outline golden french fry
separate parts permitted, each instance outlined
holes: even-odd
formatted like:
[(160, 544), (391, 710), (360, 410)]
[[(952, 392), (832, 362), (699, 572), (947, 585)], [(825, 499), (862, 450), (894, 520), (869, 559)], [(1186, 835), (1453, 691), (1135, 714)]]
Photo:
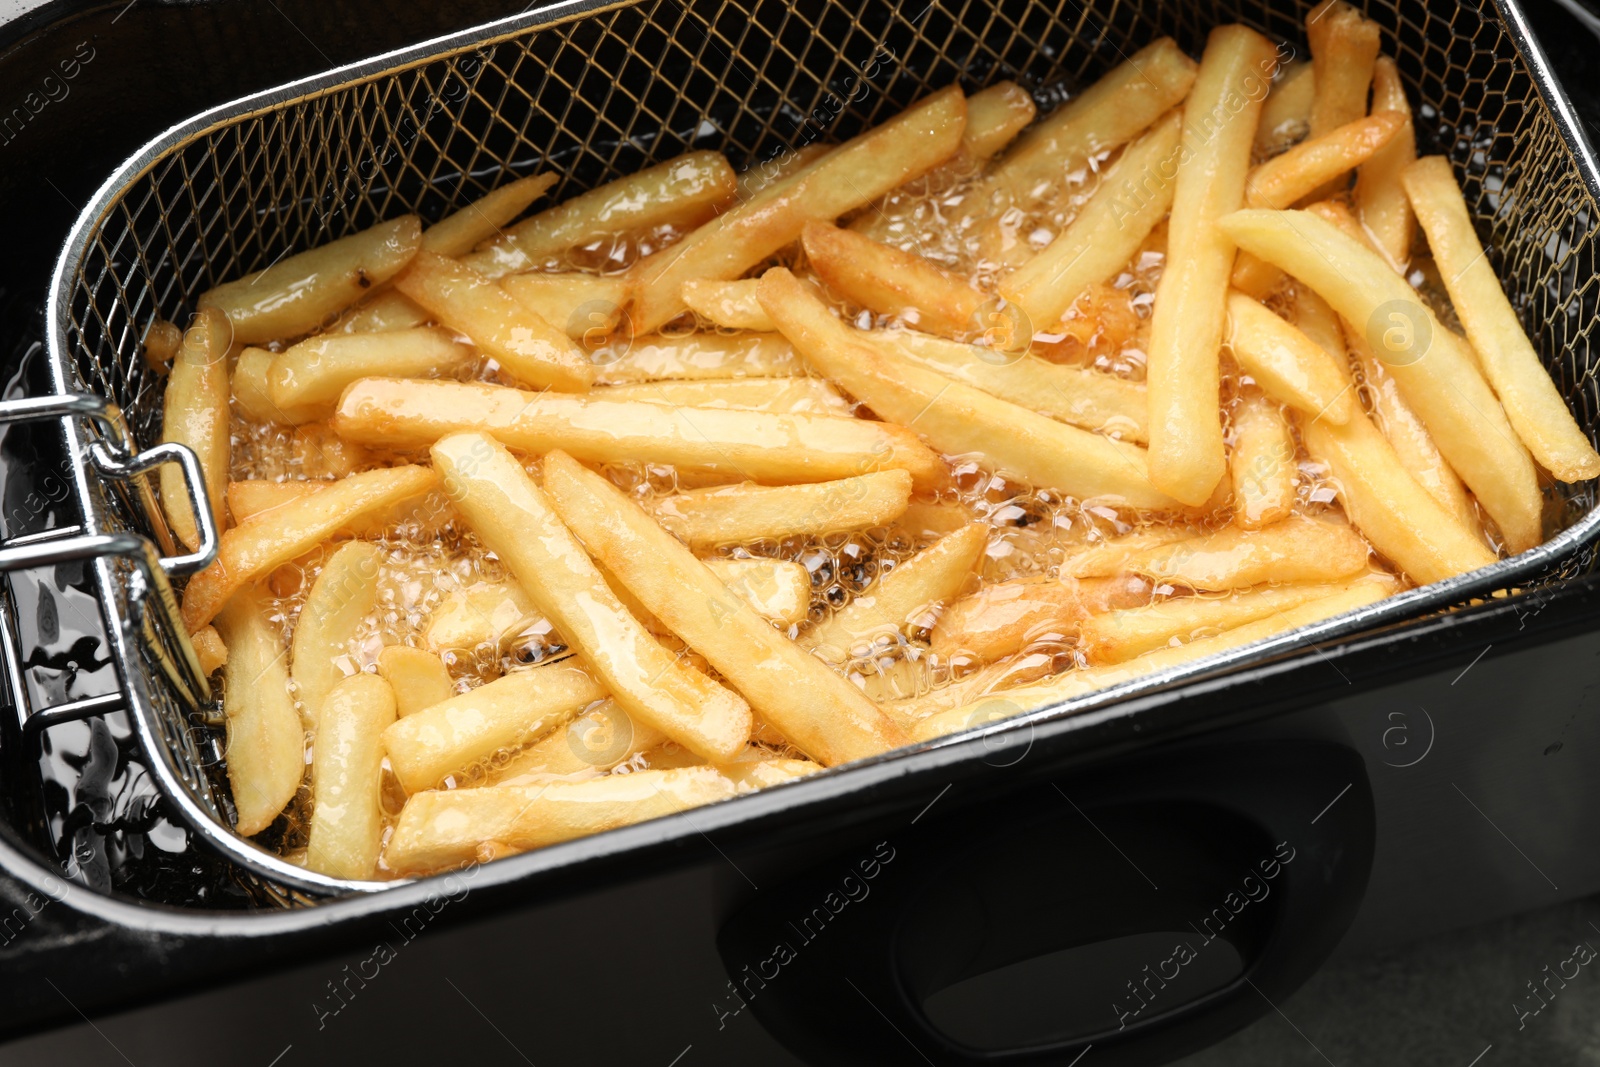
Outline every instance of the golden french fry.
[(990, 299), (985, 294), (922, 257), (897, 249), (828, 223), (813, 221), (806, 224), (800, 238), (810, 264), (830, 288), (850, 301), (879, 314), (904, 317), (907, 324), (943, 336), (956, 337), (974, 332), (976, 311)]
[[(187, 445), (198, 457), (210, 506), (218, 531), (224, 527), (224, 496), (227, 486), (230, 456), (228, 352), (230, 333), (227, 320), (215, 310), (200, 310), (182, 340), (169, 374), (163, 401), (162, 441)], [(191, 550), (199, 546), (199, 532), (182, 468), (169, 462), (161, 466), (159, 476), (161, 500), (173, 533)]]
[(835, 481), (783, 487), (766, 487), (749, 483), (687, 491), (661, 498), (652, 509), (657, 521), (693, 548), (818, 535), (888, 524), (905, 511), (912, 489), (912, 476), (904, 470), (888, 470)]
[(1294, 324), (1309, 339), (1343, 366), (1348, 366), (1348, 354), (1345, 332), (1337, 314), (1327, 302), (1303, 284), (1297, 283), (1292, 286), (1294, 301)]
[(378, 673), (390, 684), (395, 696), (397, 715), (404, 718), (443, 702), (454, 696), (454, 686), (448, 670), (438, 655), (420, 648), (392, 645), (383, 649), (377, 660)]
[(1350, 526), (1303, 516), (1292, 516), (1273, 525), (1251, 531), (1233, 525), (1183, 542), (1177, 542), (1135, 554), (1127, 563), (1128, 570), (1162, 582), (1207, 591), (1239, 589), (1268, 582), (1313, 582), (1338, 580), (1367, 568), (1371, 549)]
[(774, 758), (760, 747), (752, 747), (747, 754), (732, 762), (716, 766), (717, 771), (733, 782), (738, 792), (743, 793), (766, 788), (822, 771), (823, 766), (810, 760), (781, 758)]
[[(252, 836), (266, 829), (297, 793), (305, 771), (305, 731), (290, 694), (285, 651), (279, 635), (268, 622), (254, 596), (242, 594), (232, 599), (217, 621), (227, 645), (223, 703), (227, 729), (226, 767), (238, 819), (235, 829), (243, 836)], [(199, 632), (219, 635), (208, 627)]]
[(1058, 672), (1057, 657), (1053, 652), (1041, 651), (1012, 657), (986, 665), (955, 681), (919, 694), (883, 702), (879, 708), (910, 733), (915, 735), (917, 723), (931, 715), (968, 704), (986, 695), (1038, 682)]
[(590, 394), (593, 399), (653, 403), (696, 408), (723, 408), (788, 414), (851, 415), (851, 406), (830, 383), (820, 378), (798, 377), (771, 379), (763, 378), (648, 382), (626, 385), (600, 387)]
[(1386, 55), (1377, 59), (1372, 82), (1372, 110), (1376, 113), (1385, 111), (1400, 117), (1402, 125), (1393, 138), (1361, 167), (1353, 195), (1364, 227), (1373, 236), (1380, 251), (1397, 270), (1403, 271), (1409, 262), (1414, 228), (1412, 212), (1402, 181), (1402, 173), (1417, 156), (1412, 112), (1395, 62)]
[(1424, 425), (1400, 394), (1397, 384), (1361, 337), (1352, 331), (1349, 346), (1362, 372), (1377, 427), (1392, 446), (1401, 466), (1431, 496), (1475, 537), (1482, 540), (1482, 525), (1476, 509), (1460, 479), (1441, 455)]
[(338, 318), (329, 329), (329, 333), (364, 333), (413, 328), (427, 324), (430, 320), (429, 314), (407, 296), (391, 288), (386, 289), (350, 309)]
[(763, 276), (758, 292), (764, 307), (809, 363), (871, 407), (880, 417), (914, 428), (944, 454), (982, 453), (988, 463), (1035, 486), (1054, 488), (1078, 498), (1104, 497), (1120, 499), (1130, 507), (1173, 507), (1173, 501), (1149, 485), (1142, 448), (1087, 433), (905, 361), (893, 361), (840, 322), (812, 292), (784, 268), (773, 268)]
[(991, 662), (1008, 656), (1039, 640), (1063, 641), (1073, 637), (1083, 619), (1093, 614), (1146, 603), (1152, 591), (1149, 582), (1127, 575), (1113, 578), (1018, 579), (985, 586), (947, 608), (932, 631), (931, 642), (934, 651), (947, 656), (963, 653)]
[(1215, 636), (1195, 639), (1185, 644), (1153, 651), (1126, 663), (1071, 670), (1041, 684), (1002, 691), (960, 707), (935, 713), (922, 720), (911, 733), (917, 741), (929, 741), (966, 729), (974, 728), (1066, 701), (1117, 684), (1237, 648), (1363, 607), (1393, 593), (1393, 582), (1371, 579), (1353, 583), (1338, 593), (1226, 631)]
[(533, 273), (512, 275), (501, 279), (500, 286), (524, 307), (530, 309), (544, 321), (563, 331), (573, 340), (582, 341), (589, 350), (599, 349), (621, 320), (622, 310), (629, 300), (629, 287), (626, 278), (569, 272), (565, 273)]
[(833, 145), (814, 143), (791, 150), (787, 148), (772, 158), (751, 166), (737, 175), (737, 200), (742, 203), (777, 182), (792, 178), (810, 169), (833, 150)]
[(742, 378), (781, 378), (804, 374), (803, 365), (787, 340), (774, 332), (746, 335), (692, 334), (668, 338), (657, 336), (635, 339), (623, 350), (608, 348), (596, 352), (596, 384), (617, 385), (662, 380), (716, 380)]
[[(446, 525), (455, 518), (452, 508), (437, 490), (432, 489), (367, 514), (337, 531), (338, 536), (381, 538), (399, 531), (414, 540), (426, 541), (436, 538)], [(263, 519), (280, 508), (330, 487), (336, 483), (316, 481), (271, 482), (260, 479), (229, 483), (227, 495), (228, 505), (237, 526)]]
[(1247, 252), (1239, 251), (1236, 256), (1234, 267), (1230, 280), (1230, 287), (1264, 303), (1288, 280), (1281, 270)]
[(735, 197), (736, 175), (720, 153), (697, 150), (609, 182), (529, 218), (464, 259), (468, 264), (491, 278), (536, 269), (571, 249), (627, 231), (645, 231), (666, 225), (686, 230), (709, 220)]
[(1393, 112), (1374, 112), (1309, 140), (1254, 168), (1246, 180), (1246, 203), (1250, 208), (1286, 209), (1339, 176), (1357, 168), (1375, 155), (1408, 126), (1406, 116)]
[(1225, 631), (1342, 592), (1350, 583), (1290, 583), (1242, 589), (1222, 598), (1188, 596), (1174, 597), (1144, 606), (1098, 614), (1084, 619), (1078, 630), (1078, 646), (1093, 664), (1121, 663), (1157, 649), (1189, 641), (1213, 631)]
[(920, 500), (913, 499), (897, 522), (898, 526), (906, 531), (917, 541), (931, 541), (965, 528), (972, 522), (973, 516), (958, 503)]
[(449, 375), (477, 359), (470, 346), (458, 343), (449, 332), (431, 326), (410, 329), (347, 335), (321, 335), (294, 345), (273, 359), (267, 375), (269, 397), (282, 422), (302, 422), (328, 418), (334, 413), (342, 391), (353, 382), (368, 377), (417, 378)]
[(203, 675), (209, 676), (218, 669), (226, 665), (228, 657), (228, 649), (214, 626), (205, 626), (190, 636)]
[(423, 792), (409, 797), (383, 855), (387, 866), (402, 874), (427, 874), (470, 862), (485, 854), (498, 857), (669, 815), (734, 796), (736, 784), (711, 767), (690, 767), (667, 770), (644, 770), (583, 781)]
[(1295, 61), (1283, 65), (1273, 86), (1263, 105), (1256, 136), (1255, 148), (1257, 156), (1270, 157), (1304, 139), (1309, 131), (1311, 110), (1315, 89), (1314, 66), (1308, 61)]
[[(482, 433), (463, 433), (441, 439), (430, 451), (452, 501), (483, 542), (501, 558), (523, 589), (626, 710), (707, 759), (727, 759), (747, 743), (751, 729), (750, 710), (744, 700), (673, 656), (626, 610), (542, 492), (504, 446)], [(545, 458), (547, 481), (549, 468), (557, 452)], [(763, 619), (758, 624), (777, 635)]]
[(769, 332), (776, 330), (755, 296), (756, 279), (743, 279), (731, 281), (693, 279), (683, 284), (681, 294), (683, 301), (689, 309), (716, 326), (725, 328)]
[(1059, 321), (1086, 287), (1113, 278), (1134, 256), (1171, 207), (1178, 171), (1182, 117), (1175, 110), (1127, 148), (1068, 226), (1050, 244), (1000, 283), (1000, 294), (1019, 307), (1037, 330)]
[(1235, 408), (1232, 416), (1233, 446), (1230, 464), (1236, 523), (1244, 529), (1260, 529), (1287, 517), (1295, 504), (1298, 469), (1295, 442), (1288, 422), (1277, 404), (1257, 395), (1247, 395)]
[(1167, 263), (1157, 289), (1148, 351), (1147, 378), (1150, 418), (1149, 480), (1158, 490), (1192, 507), (1205, 504), (1227, 471), (1219, 410), (1220, 368), (1218, 356), (1226, 320), (1227, 289), (1236, 247), (1216, 221), (1241, 206), (1258, 117), (1275, 62), (1275, 52), (1267, 39), (1237, 24), (1212, 30), (1195, 84), (1184, 109), (1186, 155), (1178, 170), (1169, 227)]
[(504, 759), (491, 761), (486, 785), (529, 784), (539, 780), (594, 774), (609, 770), (667, 742), (665, 734), (633, 719), (608, 697), (538, 740)]
[(1355, 390), (1347, 372), (1334, 356), (1310, 340), (1303, 332), (1245, 294), (1234, 292), (1228, 296), (1228, 327), (1225, 338), (1241, 368), (1250, 375), (1269, 397), (1311, 415), (1339, 424), (1349, 420), (1357, 409)]
[(1439, 322), (1411, 288), (1379, 255), (1315, 214), (1303, 212), (1240, 211), (1221, 224), (1244, 247), (1294, 275), (1330, 303), (1341, 316), (1384, 345), (1375, 349), (1397, 382), (1406, 400), (1423, 420), (1442, 453), (1496, 523), (1511, 550), (1517, 553), (1539, 542), (1542, 531), (1542, 501), (1534, 465), (1481, 372), (1468, 345)]
[(421, 249), (445, 256), (461, 256), (486, 241), (498, 236), (502, 230), (556, 183), (557, 175), (549, 172), (515, 180), (488, 193), (424, 230), (421, 239)]
[(559, 448), (591, 462), (653, 462), (769, 483), (824, 481), (877, 470), (908, 469), (919, 487), (938, 487), (946, 476), (943, 462), (906, 430), (896, 426), (837, 416), (787, 415), (709, 408), (678, 408), (659, 404), (618, 402), (548, 393), (538, 394), (482, 384), (367, 380), (350, 386), (333, 421), (340, 434), (349, 440), (416, 451), (452, 433), (479, 429), (520, 450), (537, 453)]
[(1099, 431), (1140, 445), (1148, 439), (1146, 391), (1144, 385), (1087, 367), (1054, 363), (1030, 354), (1000, 353), (994, 349), (960, 343), (907, 330), (861, 331), (854, 337), (883, 351), (977, 388), (996, 397), (1082, 429)]
[(728, 590), (740, 597), (762, 618), (786, 628), (804, 621), (809, 611), (811, 596), (810, 574), (803, 565), (796, 562), (766, 559), (718, 559), (705, 560), (706, 565)]
[(607, 695), (604, 687), (587, 668), (570, 661), (513, 672), (396, 721), (384, 731), (384, 743), (391, 766), (401, 785), (411, 794), (433, 788), (449, 776), (465, 774), (500, 751), (516, 747), (543, 736)]
[(1307, 35), (1312, 55), (1315, 88), (1310, 115), (1310, 136), (1318, 137), (1367, 114), (1368, 92), (1381, 43), (1380, 28), (1343, 0), (1326, 0), (1307, 15)]
[(1321, 420), (1302, 423), (1302, 436), (1309, 454), (1330, 466), (1339, 500), (1348, 517), (1379, 552), (1421, 585), (1490, 565), (1497, 558), (1469, 528), (1453, 515), (1406, 472), (1393, 448), (1363, 414), (1343, 426), (1334, 426)]
[(1171, 38), (1164, 37), (1139, 50), (1079, 95), (1024, 132), (992, 168), (990, 175), (973, 189), (962, 206), (962, 213), (996, 215), (1014, 204), (1026, 206), (1048, 196), (1067, 174), (1083, 166), (1091, 157), (1130, 142), (1189, 94), (1196, 77), (1196, 65)]
[(901, 745), (901, 733), (851, 684), (775, 629), (726, 588), (710, 570), (611, 483), (558, 451), (545, 456), (545, 486), (563, 519), (606, 566), (657, 617), (700, 654), (797, 748), (826, 765), (864, 758)]
[(224, 531), (216, 561), (191, 579), (184, 591), (182, 610), (185, 623), (192, 633), (212, 620), (236, 589), (266, 577), (272, 570), (303, 555), (356, 523), (401, 501), (417, 497), (438, 486), (433, 470), (422, 466), (399, 466), (352, 475), (314, 494), (275, 509), (272, 518)]
[(650, 332), (686, 310), (680, 290), (686, 281), (702, 278), (729, 280), (737, 278), (798, 237), (806, 221), (833, 219), (865, 204), (949, 158), (959, 147), (966, 119), (965, 97), (955, 86), (937, 92), (835, 149), (789, 183), (776, 183), (667, 248), (640, 261), (631, 273), (637, 284), (632, 316), (636, 330)]
[(146, 332), (143, 342), (143, 352), (146, 364), (156, 374), (166, 375), (182, 341), (182, 331), (172, 322), (161, 319), (153, 320)]
[(395, 697), (387, 681), (364, 672), (345, 679), (328, 694), (314, 747), (312, 770), (313, 805), (305, 862), (309, 869), (339, 878), (365, 879), (373, 876), (381, 848), (382, 822), (381, 794), (384, 729), (395, 721)]
[(958, 597), (967, 582), (988, 541), (989, 527), (981, 523), (972, 523), (942, 538), (884, 575), (845, 606), (812, 628), (801, 640), (806, 646), (829, 660), (846, 660), (858, 646), (869, 645), (882, 633), (898, 634), (907, 623), (927, 629), (934, 621), (928, 609)]
[(962, 152), (974, 162), (982, 162), (994, 157), (1031, 123), (1036, 114), (1037, 108), (1030, 94), (1013, 81), (1005, 79), (967, 97), (967, 120), (962, 139)]
[(245, 345), (297, 337), (317, 329), (373, 289), (396, 275), (415, 257), (421, 242), (421, 226), (417, 216), (407, 215), (281, 260), (266, 269), (213, 288), (199, 296), (199, 306), (223, 311), (233, 326), (233, 342)]
[(358, 625), (374, 611), (377, 595), (377, 580), (383, 561), (383, 553), (376, 545), (354, 540), (334, 551), (314, 582), (294, 628), (290, 668), (296, 692), (308, 725), (314, 730), (318, 728), (321, 709), (332, 689), (349, 674), (360, 670), (350, 653)]
[(273, 401), (270, 386), (270, 369), (278, 354), (266, 349), (247, 346), (240, 353), (235, 363), (231, 379), (232, 396), (241, 414), (253, 421), (293, 425), (313, 421), (320, 417), (314, 410), (295, 408), (283, 409)]
[(456, 260), (420, 251), (408, 269), (395, 279), (396, 288), (423, 307), (439, 323), (468, 336), (485, 353), (497, 360), (505, 371), (520, 382), (531, 385), (571, 391), (585, 391), (594, 378), (593, 368), (584, 354), (561, 329), (551, 325), (516, 300), (487, 277)]
[(1129, 561), (1151, 549), (1193, 538), (1199, 531), (1187, 525), (1146, 527), (1090, 544), (1068, 555), (1059, 568), (1060, 577), (1091, 578), (1114, 577), (1127, 571)]
[(1474, 230), (1472, 219), (1448, 161), (1443, 155), (1420, 159), (1403, 170), (1403, 183), (1458, 315), (1488, 379), (1504, 407), (1506, 417), (1537, 462), (1562, 482), (1579, 482), (1600, 476), (1600, 457), (1576, 421), (1525, 332)]

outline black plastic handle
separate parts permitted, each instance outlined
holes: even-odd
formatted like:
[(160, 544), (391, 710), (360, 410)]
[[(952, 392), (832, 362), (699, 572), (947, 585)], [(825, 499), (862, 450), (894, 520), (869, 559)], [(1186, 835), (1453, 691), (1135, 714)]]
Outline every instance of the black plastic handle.
[(1362, 761), (1346, 747), (1318, 742), (1273, 742), (1187, 749), (1021, 790), (1004, 798), (918, 820), (911, 833), (848, 853), (752, 900), (723, 927), (718, 946), (733, 982), (729, 996), (745, 1003), (772, 1034), (810, 1064), (1071, 1065), (1092, 1048), (1094, 1064), (1158, 1064), (1207, 1046), (1270, 1010), (1319, 967), (1350, 925), (1366, 887), (1373, 849), (1373, 805)]

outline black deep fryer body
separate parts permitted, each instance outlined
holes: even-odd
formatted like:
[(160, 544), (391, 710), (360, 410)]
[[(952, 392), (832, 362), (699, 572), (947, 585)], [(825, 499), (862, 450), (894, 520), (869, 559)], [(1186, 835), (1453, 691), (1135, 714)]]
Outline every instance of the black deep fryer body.
[[(528, 876), (527, 856), (434, 882), (296, 911), (251, 914), (170, 909), (65, 886), (9, 822), (0, 822), (0, 1032), (11, 1035), (236, 981), (233, 995), (161, 1008), (173, 1035), (169, 1063), (267, 1062), (291, 1045), (284, 1063), (432, 1062), (463, 1055), (516, 1062), (695, 1063), (1067, 1063), (1092, 1040), (1094, 1063), (1156, 1063), (1213, 1041), (1271, 1009), (1335, 951), (1355, 952), (1600, 891), (1600, 652), (1600, 580), (1592, 575), (1531, 596), (1513, 598), (1138, 701), (1142, 714), (1059, 721), (987, 750), (982, 741), (899, 760), (845, 783), (802, 819), (779, 790), (759, 796), (767, 816), (750, 826), (662, 844), (647, 824), (585, 842), (571, 865)], [(94, 70), (0, 150), (0, 320), (11, 379), (40, 334), (43, 279), (78, 204), (126, 153), (173, 120), (267, 85), (506, 13), (492, 4), (265, 3), (54, 5), (0, 31), (0, 85), (20, 96), (82, 39), (95, 49)], [(1034, 975), (1093, 974), (1078, 1000), (1106, 1006), (1073, 1019), (1015, 986), (968, 984), (965, 1002), (936, 993), (995, 966), (1050, 952), (1071, 966)], [(14, 428), (4, 450), (10, 506), (18, 468), (51, 460), (47, 434), (22, 439)], [(1552, 5), (1529, 5), (1553, 29), (1546, 47), (1583, 49), (1582, 32)], [(1198, 947), (1202, 964), (1151, 985), (1182, 939)], [(1485, 1041), (1514, 1028), (1510, 1012), (1483, 1022)], [(14, 393), (48, 391), (24, 373), (10, 382)], [(33, 523), (75, 521), (47, 508)]]

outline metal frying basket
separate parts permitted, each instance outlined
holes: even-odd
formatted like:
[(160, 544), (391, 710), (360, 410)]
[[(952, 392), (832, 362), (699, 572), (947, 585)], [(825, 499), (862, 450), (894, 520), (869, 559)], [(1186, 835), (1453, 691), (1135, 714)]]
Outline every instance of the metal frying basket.
[[(1306, 0), (1084, 0), (1084, 7), (1031, 0), (729, 0), (654, 0), (626, 7), (581, 1), (556, 5), (274, 89), (200, 115), (149, 143), (110, 177), (83, 211), (55, 268), (48, 307), (54, 398), (35, 398), (0, 413), (0, 419), (59, 418), (66, 436), (84, 527), (0, 548), (0, 570), (91, 556), (122, 693), (49, 708), (31, 708), (19, 684), (13, 696), (31, 724), (128, 709), (162, 794), (200, 839), (254, 876), (269, 894), (290, 903), (382, 886), (316, 876), (234, 835), (215, 710), (175, 611), (169, 579), (193, 572), (214, 554), (216, 532), (207, 527), (201, 552), (178, 557), (150, 492), (148, 472), (158, 462), (182, 461), (193, 495), (204, 491), (188, 450), (159, 446), (162, 382), (141, 357), (141, 339), (157, 317), (183, 322), (206, 287), (407, 211), (433, 220), (511, 178), (547, 168), (562, 175), (557, 200), (695, 147), (721, 150), (740, 166), (807, 142), (845, 138), (951, 81), (972, 90), (1011, 77), (1038, 93), (1046, 108), (1162, 33), (1197, 55), (1209, 26), (1237, 19), (1302, 49)], [(1562, 391), (1593, 437), (1600, 405), (1590, 344), (1600, 291), (1595, 238), (1597, 167), (1513, 0), (1356, 0), (1382, 27), (1418, 110), (1418, 131), (1453, 160), (1496, 268)], [(1517, 557), (1286, 636), (985, 729), (996, 733), (1365, 628), (1408, 620), (1502, 590), (1536, 591), (1590, 568), (1600, 525), (1592, 485), (1570, 490), (1564, 502), (1573, 524), (1551, 541)], [(0, 611), (0, 648), (13, 683), (21, 674), (13, 620)]]

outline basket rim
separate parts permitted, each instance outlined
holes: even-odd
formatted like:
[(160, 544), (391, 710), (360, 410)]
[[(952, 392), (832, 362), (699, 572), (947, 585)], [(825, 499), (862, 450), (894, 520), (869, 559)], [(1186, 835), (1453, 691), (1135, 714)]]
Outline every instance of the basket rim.
[[(1074, 717), (1087, 727), (1139, 711), (1136, 698), (1170, 688), (1198, 689), (1219, 674), (1398, 624), (1426, 622), (1426, 617), (1460, 602), (1515, 587), (1518, 581), (1600, 539), (1599, 501), (1572, 525), (1541, 545), (1471, 572), (1410, 590), (1340, 616), (1009, 718), (959, 731), (936, 740), (831, 769), (816, 777), (832, 778), (901, 758), (911, 752), (933, 752)], [(202, 111), (146, 142), (109, 175), (80, 211), (52, 271), (46, 304), (48, 365), (56, 392), (71, 392), (74, 363), (68, 348), (66, 314), (78, 269), (95, 234), (126, 188), (168, 155), (217, 128), (500, 41), (639, 4), (645, 0), (558, 0), (532, 9), (272, 87)], [(139, 663), (138, 636), (131, 622), (125, 591), (115, 580), (107, 560), (95, 563), (101, 607), (132, 723), (149, 767), (166, 798), (211, 847), (258, 876), (320, 896), (371, 893), (406, 884), (407, 880), (365, 881), (332, 878), (310, 872), (242, 837), (210, 815), (181, 782), (172, 753), (160, 737), (153, 698)], [(1540, 95), (1592, 202), (1600, 206), (1600, 165), (1565, 91), (1560, 85), (1517, 0), (1485, 0), (1499, 15), (1512, 45)], [(78, 501), (89, 532), (99, 532), (102, 519), (83, 471), (90, 440), (85, 426), (69, 417), (62, 420)], [(762, 805), (745, 803), (743, 808), (756, 818)], [(1536, 595), (1520, 590), (1507, 598)]]

